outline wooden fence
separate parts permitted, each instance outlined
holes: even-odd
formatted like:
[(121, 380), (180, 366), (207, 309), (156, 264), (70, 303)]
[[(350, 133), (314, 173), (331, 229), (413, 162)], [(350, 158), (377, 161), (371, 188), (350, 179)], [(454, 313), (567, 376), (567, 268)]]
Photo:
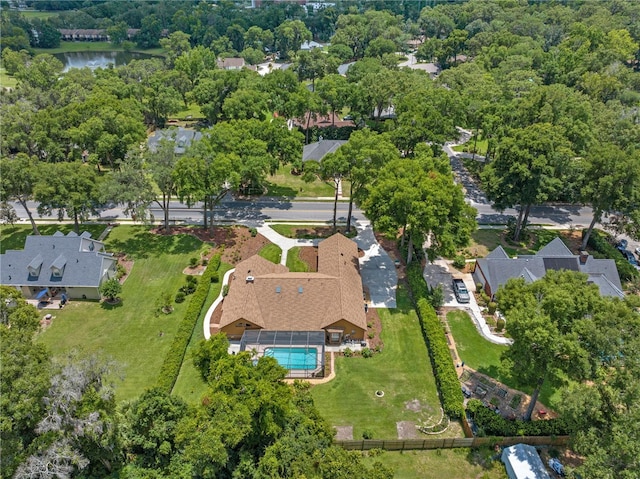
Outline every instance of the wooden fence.
[(437, 449), (466, 448), (473, 448), (494, 445), (508, 446), (520, 443), (536, 446), (563, 446), (568, 444), (569, 436), (517, 436), (515, 437), (486, 437), (464, 438), (437, 438), (394, 440), (338, 440), (334, 441), (335, 444), (347, 450), (360, 450), (381, 449), (389, 451), (420, 450)]

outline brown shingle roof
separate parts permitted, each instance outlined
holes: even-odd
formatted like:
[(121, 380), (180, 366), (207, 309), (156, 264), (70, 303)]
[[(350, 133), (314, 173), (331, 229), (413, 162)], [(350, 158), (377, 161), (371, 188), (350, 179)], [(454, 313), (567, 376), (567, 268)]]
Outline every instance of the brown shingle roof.
[[(319, 243), (319, 273), (292, 273), (284, 266), (274, 264), (258, 256), (254, 256), (236, 266), (233, 283), (224, 301), (220, 329), (238, 320), (243, 319), (263, 328), (271, 330), (319, 330), (327, 327), (342, 319), (366, 330), (366, 319), (363, 305), (362, 284), (358, 269), (358, 252), (356, 244), (342, 235), (337, 234)], [(247, 276), (253, 277), (247, 282)]]

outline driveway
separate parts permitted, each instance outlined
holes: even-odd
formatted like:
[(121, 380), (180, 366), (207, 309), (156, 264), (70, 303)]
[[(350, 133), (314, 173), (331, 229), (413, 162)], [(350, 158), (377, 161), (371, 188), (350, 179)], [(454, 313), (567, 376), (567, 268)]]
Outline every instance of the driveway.
[(396, 292), (398, 279), (396, 269), (394, 263), (386, 252), (379, 244), (375, 238), (371, 225), (369, 221), (357, 221), (356, 226), (358, 233), (357, 237), (354, 239), (360, 249), (364, 251), (364, 256), (360, 258), (360, 269), (363, 285), (368, 289), (370, 297), (370, 306), (374, 308), (396, 308)]

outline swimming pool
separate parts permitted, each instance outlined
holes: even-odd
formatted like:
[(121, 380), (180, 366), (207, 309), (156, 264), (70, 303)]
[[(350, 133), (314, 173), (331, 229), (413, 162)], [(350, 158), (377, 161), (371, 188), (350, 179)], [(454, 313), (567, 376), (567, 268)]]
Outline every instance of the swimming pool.
[(281, 366), (290, 370), (311, 370), (317, 367), (317, 348), (302, 348), (280, 347), (273, 347), (264, 349), (264, 356), (274, 357)]

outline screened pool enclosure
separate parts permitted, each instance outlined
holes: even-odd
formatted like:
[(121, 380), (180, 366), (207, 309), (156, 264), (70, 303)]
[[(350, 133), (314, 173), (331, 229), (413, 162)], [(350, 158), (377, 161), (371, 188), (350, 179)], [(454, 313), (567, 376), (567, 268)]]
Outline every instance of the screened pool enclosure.
[(287, 378), (319, 378), (324, 377), (325, 331), (282, 331), (248, 330), (243, 333), (240, 345), (240, 351), (252, 351), (256, 358), (267, 356), (274, 357), (280, 365), (288, 370)]

